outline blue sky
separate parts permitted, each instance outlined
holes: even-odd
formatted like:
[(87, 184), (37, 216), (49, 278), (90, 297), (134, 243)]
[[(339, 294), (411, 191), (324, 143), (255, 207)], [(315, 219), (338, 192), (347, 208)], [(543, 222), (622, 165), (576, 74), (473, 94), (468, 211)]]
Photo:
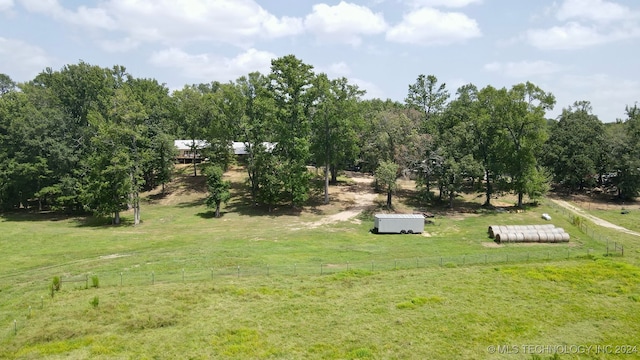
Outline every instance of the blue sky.
[(124, 65), (133, 76), (157, 79), (173, 90), (188, 84), (233, 80), (252, 71), (268, 73), (271, 58), (292, 54), (332, 77), (344, 76), (367, 91), (367, 96), (404, 101), (409, 86), (421, 74), (434, 74), (453, 93), (463, 84), (472, 83), (480, 88), (485, 86), (506, 87), (529, 80), (557, 97), (556, 108), (546, 115), (553, 118), (576, 100), (591, 101), (594, 113), (605, 123), (624, 117), (624, 108), (640, 100), (639, 56), (640, 52), (640, 2), (633, 0), (365, 0), (339, 1), (271, 0), (0, 0), (0, 71), (16, 81), (27, 81), (47, 67), (57, 69), (80, 60), (102, 66)]

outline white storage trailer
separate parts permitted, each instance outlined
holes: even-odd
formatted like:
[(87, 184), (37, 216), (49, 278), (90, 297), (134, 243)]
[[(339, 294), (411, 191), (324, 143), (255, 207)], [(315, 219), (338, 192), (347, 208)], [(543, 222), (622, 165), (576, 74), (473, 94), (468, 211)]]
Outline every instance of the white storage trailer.
[(421, 233), (424, 231), (424, 216), (420, 214), (376, 214), (375, 217), (373, 232), (378, 233), (404, 234)]

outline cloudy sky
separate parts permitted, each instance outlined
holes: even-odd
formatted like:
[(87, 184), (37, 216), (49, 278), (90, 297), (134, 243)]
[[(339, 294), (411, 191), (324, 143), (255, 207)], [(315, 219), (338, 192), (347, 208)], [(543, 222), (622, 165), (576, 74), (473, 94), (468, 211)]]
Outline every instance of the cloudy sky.
[(478, 86), (508, 87), (528, 80), (557, 96), (557, 107), (547, 115), (553, 117), (576, 100), (590, 100), (595, 114), (605, 123), (624, 117), (624, 107), (640, 101), (640, 0), (353, 0), (349, 1), (289, 0), (0, 0), (0, 71), (18, 82), (30, 80), (47, 66), (56, 69), (79, 60), (106, 67), (123, 64), (134, 77), (154, 78), (175, 90), (186, 84), (233, 80), (252, 71), (269, 72), (271, 58), (292, 54), (332, 77), (346, 77), (367, 91), (367, 98), (389, 98), (403, 102), (409, 85), (421, 74), (434, 74), (453, 94), (460, 85), (472, 83)]

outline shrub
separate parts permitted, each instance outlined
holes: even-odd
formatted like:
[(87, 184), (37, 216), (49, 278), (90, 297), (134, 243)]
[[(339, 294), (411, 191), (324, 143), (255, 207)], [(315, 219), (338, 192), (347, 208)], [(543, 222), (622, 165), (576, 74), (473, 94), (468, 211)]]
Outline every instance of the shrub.
[(93, 275), (91, 279), (92, 281), (92, 285), (94, 288), (98, 288), (99, 286), (99, 279), (97, 275)]
[(59, 291), (61, 287), (61, 280), (59, 276), (54, 276), (52, 280), (52, 289), (56, 291)]
[(94, 296), (94, 298), (90, 301), (90, 305), (91, 304), (93, 308), (97, 308), (99, 304), (99, 298), (98, 296)]

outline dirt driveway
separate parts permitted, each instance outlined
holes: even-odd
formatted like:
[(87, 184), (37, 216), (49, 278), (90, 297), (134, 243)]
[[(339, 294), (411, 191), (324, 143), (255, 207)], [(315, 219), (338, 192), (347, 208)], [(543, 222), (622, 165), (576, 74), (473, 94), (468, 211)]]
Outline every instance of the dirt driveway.
[(372, 187), (370, 186), (373, 180), (371, 176), (360, 175), (362, 176), (351, 176), (350, 180), (356, 183), (359, 190), (353, 194), (353, 205), (346, 210), (326, 217), (316, 222), (307, 225), (312, 228), (344, 221), (348, 221), (354, 218), (367, 208), (374, 205), (374, 201), (378, 195), (374, 192)]
[(580, 208), (573, 205), (563, 200), (553, 199), (549, 199), (563, 208), (567, 209), (580, 216), (588, 219), (593, 222), (597, 225), (604, 227), (610, 228), (625, 233), (637, 236), (640, 236), (640, 233), (627, 229), (618, 225), (614, 224), (592, 215), (586, 212)]

